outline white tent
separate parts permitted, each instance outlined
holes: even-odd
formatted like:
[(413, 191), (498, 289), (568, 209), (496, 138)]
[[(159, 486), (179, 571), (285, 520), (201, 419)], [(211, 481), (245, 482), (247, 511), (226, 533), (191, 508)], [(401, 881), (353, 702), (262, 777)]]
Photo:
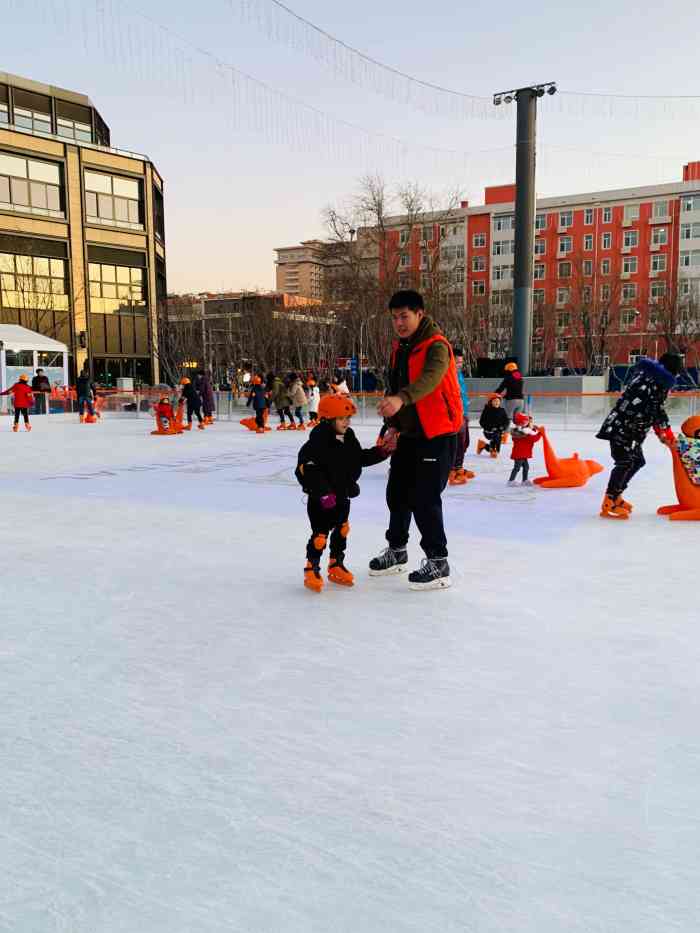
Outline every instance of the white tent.
[(68, 347), (63, 343), (18, 325), (0, 324), (0, 391), (15, 383), (21, 373), (26, 373), (31, 378), (38, 366), (43, 368), (52, 385), (56, 383), (68, 385)]

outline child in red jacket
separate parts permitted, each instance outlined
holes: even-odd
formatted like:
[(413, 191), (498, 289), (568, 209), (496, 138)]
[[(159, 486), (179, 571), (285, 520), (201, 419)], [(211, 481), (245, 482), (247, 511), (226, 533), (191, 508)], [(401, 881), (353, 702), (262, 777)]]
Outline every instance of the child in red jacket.
[(19, 423), (20, 413), (23, 417), (26, 431), (31, 431), (31, 426), (29, 420), (28, 408), (33, 404), (34, 396), (32, 391), (28, 384), (28, 375), (21, 374), (18, 382), (0, 394), (3, 396), (13, 394), (14, 412), (14, 418), (13, 431), (17, 433)]
[(508, 483), (509, 486), (514, 486), (519, 472), (522, 470), (522, 486), (533, 486), (532, 482), (528, 479), (529, 471), (529, 461), (532, 457), (534, 444), (543, 437), (541, 429), (533, 426), (533, 417), (521, 412), (514, 414), (512, 436), (513, 444), (511, 458), (514, 464)]

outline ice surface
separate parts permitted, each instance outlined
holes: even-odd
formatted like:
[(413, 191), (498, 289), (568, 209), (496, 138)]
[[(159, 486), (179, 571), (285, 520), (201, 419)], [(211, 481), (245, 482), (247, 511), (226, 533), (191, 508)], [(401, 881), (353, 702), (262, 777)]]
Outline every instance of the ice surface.
[[(113, 420), (93, 426), (36, 420), (34, 433), (13, 435), (5, 418), (0, 421), (3, 609), (0, 648), (0, 930), (10, 933), (404, 933), (693, 933), (700, 917), (700, 804), (698, 548), (700, 525), (658, 519), (655, 507), (675, 501), (669, 455), (652, 437), (645, 447), (650, 464), (629, 491), (636, 513), (627, 524), (597, 518), (605, 473), (580, 491), (507, 488), (508, 463), (468, 457), (478, 479), (445, 495), (454, 585), (448, 592), (412, 593), (404, 578), (368, 579), (365, 563), (383, 547), (385, 466), (366, 470), (353, 510), (348, 564), (358, 575), (357, 587), (313, 595), (301, 587), (307, 526), (302, 495), (292, 475), (299, 434), (252, 435), (233, 423), (175, 438), (149, 437), (150, 421)], [(556, 450), (610, 460), (605, 446), (586, 433), (553, 434)], [(414, 539), (410, 562), (421, 557)]]

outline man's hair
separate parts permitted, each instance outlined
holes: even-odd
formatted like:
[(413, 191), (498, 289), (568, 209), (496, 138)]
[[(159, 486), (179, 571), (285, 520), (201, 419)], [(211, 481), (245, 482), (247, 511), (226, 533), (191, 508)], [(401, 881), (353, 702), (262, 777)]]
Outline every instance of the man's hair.
[(40, 366), (37, 370), (36, 369), (37, 374), (44, 371)]
[(416, 290), (399, 290), (393, 294), (389, 302), (389, 310), (394, 310), (406, 308), (412, 311), (416, 312), (420, 310), (424, 310), (424, 304), (422, 296)]

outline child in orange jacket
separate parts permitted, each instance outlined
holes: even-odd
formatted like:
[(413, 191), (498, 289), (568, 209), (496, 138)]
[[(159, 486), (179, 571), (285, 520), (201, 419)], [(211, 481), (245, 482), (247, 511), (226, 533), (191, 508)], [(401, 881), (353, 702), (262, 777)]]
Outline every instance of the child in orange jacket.
[(541, 428), (533, 426), (533, 416), (517, 411), (513, 418), (514, 426), (512, 432), (513, 447), (511, 455), (514, 465), (508, 482), (508, 486), (514, 486), (519, 472), (522, 470), (522, 486), (533, 486), (532, 482), (528, 479), (529, 471), (529, 461), (532, 457), (534, 444), (543, 437)]
[(34, 395), (28, 383), (28, 375), (21, 374), (18, 382), (0, 394), (3, 396), (12, 394), (14, 406), (14, 418), (13, 431), (18, 432), (20, 414), (23, 416), (26, 431), (31, 431), (31, 427), (28, 410), (34, 402)]

